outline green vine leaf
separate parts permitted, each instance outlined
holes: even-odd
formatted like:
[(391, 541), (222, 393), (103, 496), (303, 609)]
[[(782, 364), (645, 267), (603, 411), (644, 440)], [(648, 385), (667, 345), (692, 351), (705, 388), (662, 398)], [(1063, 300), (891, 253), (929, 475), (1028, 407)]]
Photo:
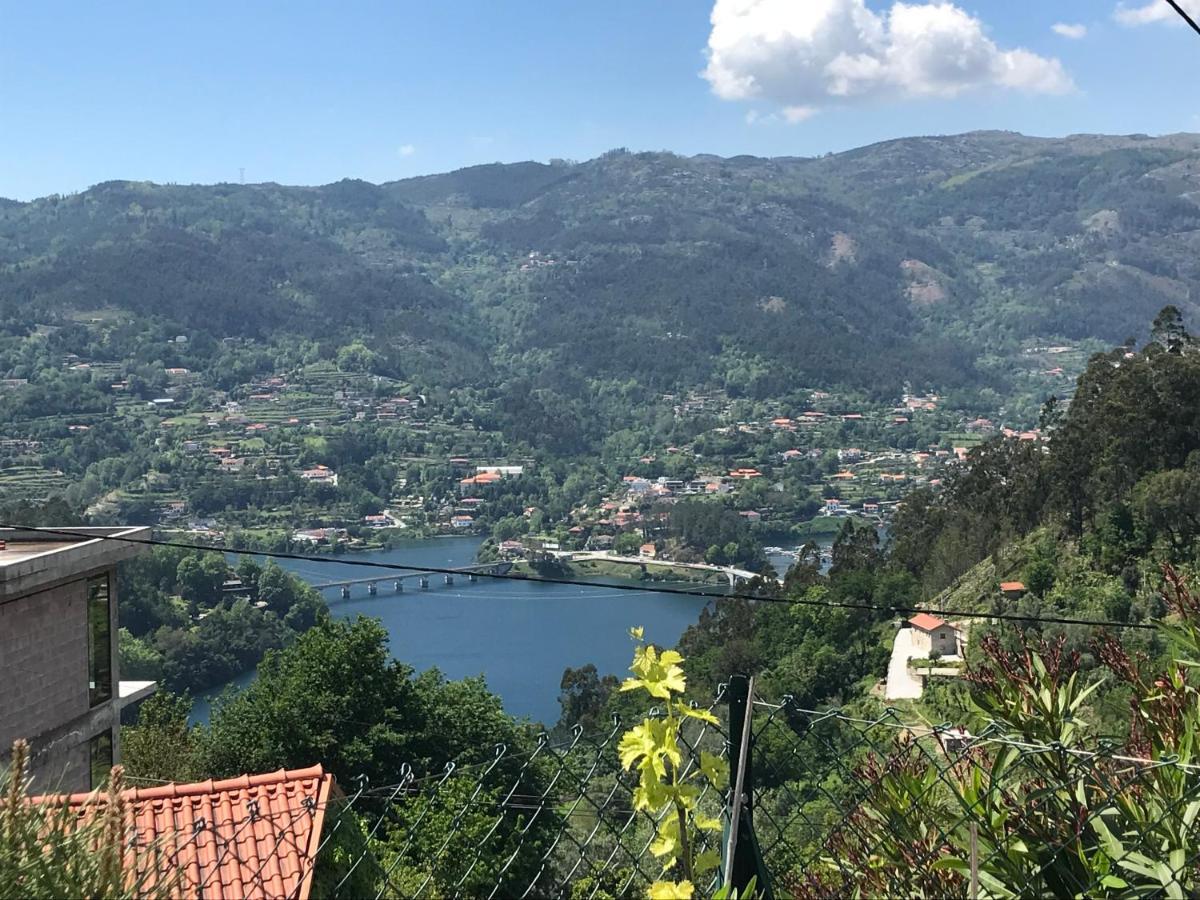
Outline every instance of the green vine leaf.
[(649, 900), (690, 900), (694, 895), (694, 885), (689, 880), (677, 883), (671, 882), (654, 882), (649, 889)]

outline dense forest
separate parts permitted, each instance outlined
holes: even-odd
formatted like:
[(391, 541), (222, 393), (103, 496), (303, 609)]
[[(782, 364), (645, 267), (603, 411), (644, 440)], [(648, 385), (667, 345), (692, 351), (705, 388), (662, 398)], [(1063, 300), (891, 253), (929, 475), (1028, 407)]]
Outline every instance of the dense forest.
[[(985, 131), (953, 137), (904, 139), (818, 159), (726, 159), (615, 151), (585, 163), (495, 165), (381, 185), (350, 181), (314, 188), (261, 185), (182, 186), (110, 181), (82, 193), (0, 206), (0, 319), (8, 339), (0, 364), (9, 377), (27, 377), (13, 338), (117, 313), (120, 325), (104, 337), (122, 355), (195, 368), (256, 365), (254, 358), (229, 359), (231, 338), (255, 341), (271, 356), (284, 346), (331, 360), (357, 337), (365, 341), (360, 363), (377, 374), (415, 380), (426, 387), (502, 387), (498, 414), (547, 443), (564, 442), (569, 428), (599, 437), (605, 425), (584, 402), (601, 383), (633, 382), (651, 393), (712, 385), (758, 398), (782, 395), (798, 386), (841, 385), (889, 395), (906, 379), (921, 388), (1012, 387), (1000, 360), (1028, 338), (1119, 341), (1138, 331), (1167, 302), (1191, 312), (1187, 286), (1197, 276), (1193, 238), (1200, 213), (1189, 198), (1200, 164), (1197, 138), (1077, 137), (1053, 141)], [(158, 341), (176, 333), (191, 339), (167, 360)]]

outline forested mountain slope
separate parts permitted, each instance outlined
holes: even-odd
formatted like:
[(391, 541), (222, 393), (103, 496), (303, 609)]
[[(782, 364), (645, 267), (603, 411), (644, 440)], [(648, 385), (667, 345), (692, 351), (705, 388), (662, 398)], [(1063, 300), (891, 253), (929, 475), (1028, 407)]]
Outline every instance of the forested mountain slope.
[(585, 397), (591, 379), (631, 380), (656, 391), (710, 385), (761, 398), (828, 383), (893, 396), (903, 381), (939, 389), (1009, 385), (1005, 359), (1030, 340), (1095, 339), (1111, 344), (1137, 332), (1166, 303), (1196, 313), (1192, 288), (1200, 274), (1200, 210), (1192, 198), (1200, 178), (1200, 137), (1079, 136), (1052, 140), (981, 131), (961, 136), (899, 140), (817, 159), (696, 156), (615, 151), (585, 163), (488, 165), (377, 186), (352, 180), (315, 188), (256, 185), (181, 186), (112, 181), (75, 195), (0, 205), (0, 315), (10, 333), (102, 311), (123, 311), (162, 334), (178, 330), (202, 341), (299, 335), (329, 349), (363, 335), (383, 364), (406, 376), (467, 385), (516, 374), (552, 385), (566, 397)]

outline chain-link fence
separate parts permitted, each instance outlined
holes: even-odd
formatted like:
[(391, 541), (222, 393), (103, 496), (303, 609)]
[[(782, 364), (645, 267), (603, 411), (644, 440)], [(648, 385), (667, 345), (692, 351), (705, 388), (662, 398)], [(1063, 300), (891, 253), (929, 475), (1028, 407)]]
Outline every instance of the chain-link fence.
[[(701, 810), (726, 821), (726, 835), (701, 833), (699, 850), (716, 849), (725, 857), (722, 874), (696, 888), (703, 896), (724, 878), (740, 885), (755, 876), (758, 897), (947, 896), (1197, 896), (1200, 892), (1200, 768), (1188, 758), (1141, 759), (1106, 744), (1087, 748), (1039, 745), (993, 725), (971, 735), (961, 728), (915, 724), (889, 708), (872, 718), (803, 708), (786, 698), (776, 703), (750, 696), (745, 678), (722, 687), (709, 707), (721, 724), (687, 718), (681, 737), (685, 770), (699, 765), (701, 749), (724, 757), (743, 786), (735, 854), (727, 859), (733, 791), (706, 790), (699, 799)], [(632, 804), (635, 777), (621, 768), (616, 745), (630, 723), (615, 723), (598, 734), (541, 735), (533, 748), (518, 753), (499, 746), (487, 761), (449, 764), (436, 773), (402, 770), (392, 785), (348, 784), (326, 804), (311, 889), (313, 897), (540, 897), (599, 898), (644, 896), (650, 883), (663, 877), (660, 862), (650, 851), (657, 822)], [(271, 871), (268, 846), (260, 871)], [(223, 839), (189, 834), (187, 841)], [(311, 803), (296, 814), (314, 815)]]
[[(325, 843), (337, 842), (337, 830), (352, 822), (352, 829), (367, 832), (364, 851), (339, 868), (338, 880), (326, 885), (334, 896), (360, 896), (363, 885), (373, 885), (376, 897), (559, 897), (596, 898), (644, 895), (647, 885), (662, 877), (661, 864), (649, 851), (657, 823), (649, 813), (633, 809), (632, 794), (638, 779), (620, 767), (616, 745), (627, 727), (615, 721), (606, 732), (591, 736), (578, 727), (562, 740), (543, 734), (532, 751), (519, 755), (497, 746), (493, 760), (468, 766), (447, 765), (441, 773), (420, 777), (405, 771), (397, 783), (385, 786), (362, 784), (336, 809)], [(724, 757), (729, 743), (723, 727), (688, 718), (680, 733), (684, 775), (698, 767), (701, 749)], [(719, 817), (725, 808), (725, 795), (705, 787), (699, 799), (700, 809)], [(703, 834), (696, 850), (719, 849), (719, 836)], [(720, 696), (708, 708), (720, 715)]]
[(1034, 744), (993, 724), (973, 735), (958, 727), (911, 724), (890, 709), (868, 719), (835, 710), (807, 711), (786, 700), (781, 703), (756, 702), (752, 816), (767, 872), (778, 895), (808, 897), (883, 896), (1195, 896), (1200, 889), (1198, 815), (1200, 811), (1200, 767), (1176, 757), (1154, 760), (1130, 757), (1110, 743), (1083, 749)]

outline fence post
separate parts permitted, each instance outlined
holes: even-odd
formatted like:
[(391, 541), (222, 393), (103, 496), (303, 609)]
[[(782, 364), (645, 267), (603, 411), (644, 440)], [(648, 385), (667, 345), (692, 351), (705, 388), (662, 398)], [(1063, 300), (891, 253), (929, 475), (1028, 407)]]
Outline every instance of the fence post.
[[(729, 831), (726, 836), (722, 869), (724, 883), (732, 884), (740, 897), (744, 897), (747, 885), (756, 878), (755, 896), (769, 900), (773, 894), (753, 829), (752, 816), (754, 804), (753, 783), (753, 752), (743, 752), (743, 735), (749, 739), (748, 751), (752, 751), (753, 738), (748, 729), (752, 708), (751, 686), (754, 680), (743, 675), (733, 675), (727, 693), (729, 716), (729, 731), (727, 741), (730, 770), (730, 808), (727, 813)], [(736, 795), (739, 782), (742, 786), (741, 795)]]

